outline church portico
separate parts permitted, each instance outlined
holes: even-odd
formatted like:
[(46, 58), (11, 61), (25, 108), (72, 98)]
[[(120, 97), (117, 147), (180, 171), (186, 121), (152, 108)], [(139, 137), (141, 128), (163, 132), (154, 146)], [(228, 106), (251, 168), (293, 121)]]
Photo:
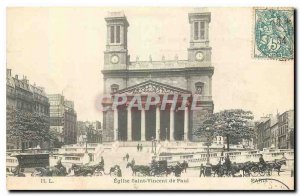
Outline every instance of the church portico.
[(184, 119), (188, 119), (188, 114), (183, 111), (179, 110), (176, 111), (170, 107), (165, 110), (158, 110), (159, 107), (150, 107), (148, 111), (143, 107), (142, 111), (137, 108), (125, 108), (119, 107), (113, 111), (118, 117), (114, 119), (114, 124), (117, 125), (114, 129), (114, 141), (152, 141), (154, 138), (158, 141), (180, 141), (187, 140), (188, 136), (188, 120), (186, 126), (183, 124), (185, 123)]
[(154, 139), (158, 141), (200, 141), (193, 136), (193, 131), (199, 127), (207, 115), (213, 112), (212, 89), (212, 76), (214, 72), (214, 68), (211, 64), (211, 50), (208, 33), (210, 18), (210, 12), (194, 13), (188, 15), (191, 30), (190, 35), (190, 45), (187, 49), (188, 55), (188, 60), (179, 60), (177, 54), (172, 60), (167, 59), (163, 56), (161, 60), (153, 60), (150, 54), (148, 61), (141, 60), (137, 56), (134, 62), (130, 60), (127, 47), (127, 35), (129, 24), (125, 15), (121, 12), (110, 14), (106, 19), (108, 36), (107, 39), (106, 51), (104, 53), (104, 69), (102, 70), (104, 81), (104, 95), (110, 94), (111, 101), (101, 104), (110, 109), (103, 111), (103, 127), (104, 131), (107, 135), (107, 141), (151, 141)]
[[(189, 127), (189, 114), (192, 98), (191, 92), (152, 81), (148, 81), (141, 84), (131, 87), (119, 90), (112, 94), (111, 101), (109, 105), (114, 114), (113, 125), (114, 123), (114, 141), (151, 141), (155, 139), (159, 141), (182, 141), (188, 139)], [(161, 94), (166, 92), (171, 94)], [(123, 101), (125, 96), (126, 101)], [(114, 103), (116, 100), (118, 103)], [(118, 105), (115, 107), (112, 105)]]

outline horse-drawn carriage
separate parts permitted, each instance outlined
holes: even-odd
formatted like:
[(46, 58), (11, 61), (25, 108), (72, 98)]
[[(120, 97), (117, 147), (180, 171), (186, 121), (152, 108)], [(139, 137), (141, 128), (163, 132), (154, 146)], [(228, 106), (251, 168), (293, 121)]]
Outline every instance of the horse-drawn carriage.
[(161, 176), (166, 175), (166, 176), (170, 174), (173, 170), (172, 166), (169, 166), (169, 168), (166, 160), (161, 160), (163, 161), (157, 161), (156, 163), (156, 161), (151, 164), (150, 171), (150, 176)]
[[(281, 169), (280, 171), (282, 165), (286, 165), (286, 160), (284, 159), (280, 159), (278, 160), (271, 161), (264, 163), (266, 164), (262, 164), (259, 162), (254, 162), (236, 163), (230, 165), (230, 166), (223, 164), (212, 165), (213, 176), (223, 177), (224, 176), (231, 176), (235, 177), (240, 176), (244, 177), (251, 176), (255, 177), (260, 176), (271, 176), (273, 171), (277, 171), (278, 175), (280, 175)], [(242, 171), (242, 174), (239, 173)]]
[(126, 168), (129, 168), (129, 166), (132, 170), (132, 175), (134, 176), (138, 175), (145, 176), (167, 176), (171, 174), (172, 172), (177, 177), (181, 176), (181, 173), (187, 169), (188, 165), (186, 162), (180, 163), (178, 162), (175, 166), (171, 165), (168, 165), (168, 163), (166, 160), (156, 161), (154, 160), (149, 166), (147, 165), (137, 165), (130, 163), (127, 164)]
[(274, 170), (277, 171), (277, 174), (280, 175), (282, 165), (286, 165), (286, 159), (282, 158), (284, 159), (280, 159), (272, 161), (267, 162), (264, 164), (256, 163), (252, 164), (251, 172), (251, 176), (255, 176), (254, 177), (261, 175), (259, 176), (266, 176), (264, 175), (271, 176), (272, 174), (272, 173)]
[(17, 159), (18, 165), (12, 170), (12, 174), (15, 176), (22, 177), (27, 176), (24, 174), (28, 174), (37, 169), (35, 168), (45, 168), (49, 167), (49, 154), (47, 153), (21, 153), (17, 154), (11, 155), (11, 157), (15, 157)]
[(69, 170), (69, 175), (74, 176), (91, 176), (95, 175), (96, 176), (100, 176), (104, 174), (104, 168), (102, 164), (90, 165), (82, 165), (72, 164), (72, 166)]
[(109, 173), (105, 173), (104, 167), (101, 163), (94, 165), (79, 165), (73, 164), (71, 168), (70, 167), (69, 175), (80, 176), (99, 176), (108, 175), (118, 177), (122, 177), (122, 173), (120, 167), (121, 166), (116, 165), (110, 168)]

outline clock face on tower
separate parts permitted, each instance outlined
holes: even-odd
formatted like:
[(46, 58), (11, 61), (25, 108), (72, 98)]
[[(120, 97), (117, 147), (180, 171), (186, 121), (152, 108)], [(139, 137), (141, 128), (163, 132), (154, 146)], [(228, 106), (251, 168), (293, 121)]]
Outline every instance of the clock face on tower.
[(199, 53), (198, 51), (195, 55), (195, 59), (198, 61), (203, 61), (204, 59), (204, 53), (199, 51)]
[(111, 59), (111, 63), (116, 64), (119, 62), (119, 57), (116, 55), (112, 55), (110, 61)]

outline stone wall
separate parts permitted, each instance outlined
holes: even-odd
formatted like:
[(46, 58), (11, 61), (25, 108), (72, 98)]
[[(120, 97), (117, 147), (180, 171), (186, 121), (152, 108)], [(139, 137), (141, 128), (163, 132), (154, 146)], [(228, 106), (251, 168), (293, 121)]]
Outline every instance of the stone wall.
[(113, 123), (114, 119), (113, 118), (113, 112), (112, 110), (108, 110), (108, 111), (103, 112), (103, 142), (109, 141), (113, 141), (114, 136)]

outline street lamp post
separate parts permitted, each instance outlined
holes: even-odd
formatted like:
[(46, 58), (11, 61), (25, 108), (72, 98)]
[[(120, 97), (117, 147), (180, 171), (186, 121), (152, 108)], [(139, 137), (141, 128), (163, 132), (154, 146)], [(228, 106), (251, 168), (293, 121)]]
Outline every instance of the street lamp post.
[(210, 145), (208, 140), (207, 143), (207, 164), (210, 164), (210, 151), (209, 147)]
[(152, 146), (152, 148), (151, 153), (155, 152), (153, 151), (153, 147), (154, 143), (153, 145), (154, 141), (154, 137), (152, 135), (151, 140), (152, 144), (151, 142)]
[(209, 146), (211, 145), (210, 136), (210, 128), (208, 127), (206, 128), (207, 132), (207, 144), (206, 142), (207, 148), (207, 164), (210, 164), (210, 150)]
[(210, 150), (209, 146), (211, 145), (210, 136), (211, 138), (210, 128), (208, 127), (206, 128), (207, 144), (206, 142), (207, 148), (207, 161), (205, 171), (205, 175), (207, 176), (211, 176), (211, 171), (210, 156)]
[(88, 141), (86, 139), (86, 147), (85, 151), (87, 154), (87, 145)]
[(103, 132), (101, 130), (100, 135), (100, 142), (102, 145), (102, 141), (103, 139), (102, 140), (103, 136)]
[(85, 150), (86, 154), (87, 152), (87, 132), (85, 136), (84, 134), (83, 141), (84, 142), (86, 143)]

